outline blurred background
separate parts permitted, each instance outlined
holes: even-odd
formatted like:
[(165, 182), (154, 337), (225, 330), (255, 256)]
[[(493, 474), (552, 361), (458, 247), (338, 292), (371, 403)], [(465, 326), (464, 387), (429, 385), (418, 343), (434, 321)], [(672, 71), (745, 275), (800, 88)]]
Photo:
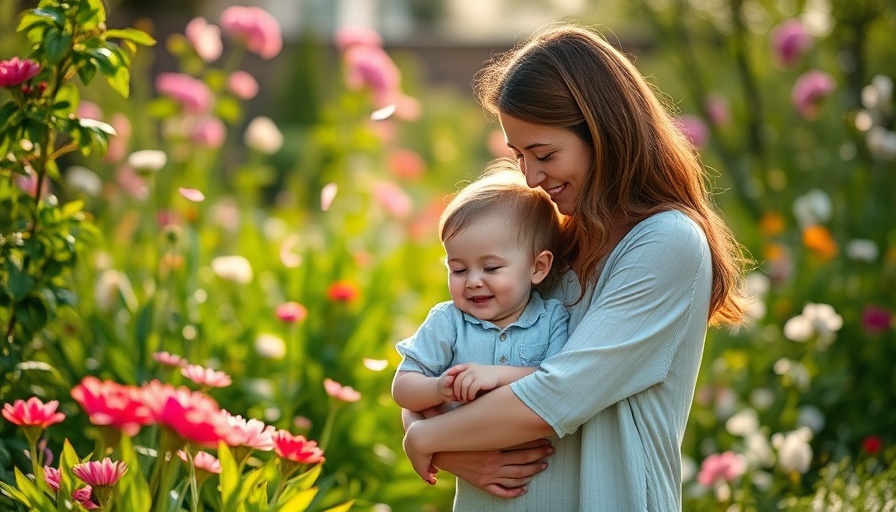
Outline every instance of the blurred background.
[[(154, 35), (157, 45), (139, 49), (132, 63), (129, 98), (123, 98), (99, 80), (80, 90), (78, 115), (107, 122), (118, 130), (106, 154), (68, 155), (60, 161), (60, 179), (48, 188), (62, 202), (81, 201), (98, 233), (81, 247), (67, 284), (81, 301), (52, 311), (43, 327), (4, 370), (3, 402), (33, 394), (59, 400), (77, 428), (49, 434), (51, 446), (65, 435), (90, 439), (88, 424), (67, 391), (87, 374), (136, 385), (163, 374), (151, 354), (164, 350), (233, 375), (233, 386), (211, 392), (229, 410), (316, 438), (330, 429), (318, 509), (355, 497), (354, 510), (445, 511), (451, 507), (451, 477), (430, 489), (412, 472), (401, 450), (402, 428), (388, 388), (398, 360), (393, 344), (414, 332), (432, 304), (449, 299), (435, 225), (446, 197), (480, 172), (488, 161), (507, 152), (498, 126), (473, 100), (470, 83), (484, 61), (519, 42), (547, 21), (574, 20), (596, 28), (628, 55), (658, 89), (711, 170), (716, 205), (755, 261), (747, 281), (757, 300), (748, 325), (736, 331), (711, 329), (683, 451), (684, 510), (828, 510), (892, 510), (896, 505), (893, 464), (896, 439), (896, 209), (896, 120), (892, 82), (896, 74), (896, 7), (891, 0), (487, 0), (276, 0), (235, 2), (206, 0), (107, 0), (110, 27), (134, 26)], [(244, 48), (224, 30), (208, 30), (233, 6), (256, 6), (271, 14), (282, 36), (282, 47)], [(18, 13), (38, 2), (5, 0), (0, 7), (0, 59), (29, 54), (28, 42), (15, 30)], [(8, 480), (20, 446), (10, 425), (0, 425), (0, 478)], [(168, 156), (156, 173), (142, 173), (129, 155), (150, 148)], [(361, 400), (344, 404), (323, 392), (324, 377), (360, 390)], [(303, 306), (300, 320), (277, 317), (277, 307), (291, 301)], [(200, 200), (182, 189), (202, 191)]]

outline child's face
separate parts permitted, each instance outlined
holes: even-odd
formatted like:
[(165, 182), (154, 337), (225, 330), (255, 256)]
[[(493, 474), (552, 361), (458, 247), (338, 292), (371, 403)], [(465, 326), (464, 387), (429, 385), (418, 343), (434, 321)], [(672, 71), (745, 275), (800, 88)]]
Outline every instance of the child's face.
[(506, 327), (519, 318), (527, 303), (533, 282), (538, 282), (532, 251), (519, 248), (516, 231), (502, 215), (494, 218), (478, 220), (444, 243), (450, 294), (455, 305), (461, 310), (477, 318), (491, 322), (501, 327)]

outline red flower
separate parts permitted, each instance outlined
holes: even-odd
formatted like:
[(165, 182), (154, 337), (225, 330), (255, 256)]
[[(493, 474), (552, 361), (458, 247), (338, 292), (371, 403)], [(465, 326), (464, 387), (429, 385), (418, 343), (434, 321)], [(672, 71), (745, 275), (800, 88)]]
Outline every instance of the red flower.
[(142, 426), (151, 424), (153, 420), (152, 414), (148, 407), (143, 403), (141, 391), (136, 387), (122, 385), (113, 381), (102, 381), (92, 376), (87, 376), (76, 386), (71, 391), (71, 395), (82, 407), (88, 415), (90, 422), (95, 425), (112, 426), (128, 436), (135, 436)]
[(127, 464), (123, 461), (117, 461), (113, 462), (108, 456), (101, 461), (90, 461), (85, 463), (77, 464), (72, 467), (72, 472), (81, 480), (93, 487), (110, 487), (116, 484), (121, 477), (127, 472), (128, 468)]
[(871, 435), (864, 438), (862, 445), (863, 450), (872, 455), (873, 455), (879, 452), (883, 446), (883, 439), (878, 436)]
[(316, 441), (309, 441), (303, 435), (294, 436), (289, 432), (285, 430), (278, 430), (273, 437), (275, 453), (282, 458), (294, 462), (301, 464), (314, 464), (321, 463), (325, 461), (322, 450), (318, 447)]
[(65, 414), (55, 411), (60, 403), (55, 400), (50, 401), (45, 404), (36, 397), (31, 397), (27, 401), (17, 400), (12, 404), (5, 403), (2, 412), (2, 416), (11, 422), (19, 426), (26, 427), (37, 427), (46, 428), (51, 425), (61, 422), (66, 418)]
[(343, 302), (348, 302), (357, 298), (359, 294), (359, 290), (357, 285), (349, 281), (337, 281), (330, 286), (327, 293), (328, 296), (331, 300)]
[(867, 306), (862, 313), (862, 322), (863, 326), (868, 332), (876, 334), (888, 330), (892, 324), (892, 314), (888, 309), (877, 306)]
[(307, 309), (303, 305), (296, 302), (286, 302), (276, 307), (276, 316), (283, 322), (292, 323), (302, 322), (307, 316)]
[(195, 392), (185, 387), (175, 388), (169, 385), (164, 385), (155, 380), (143, 387), (144, 401), (152, 412), (154, 418), (158, 423), (171, 429), (186, 441), (205, 446), (216, 446), (226, 429), (226, 424), (222, 413), (216, 402), (210, 397), (200, 392)]
[(40, 72), (40, 67), (37, 62), (27, 59), (23, 61), (16, 57), (14, 57), (9, 60), (0, 61), (0, 87), (12, 87), (17, 86), (36, 76)]

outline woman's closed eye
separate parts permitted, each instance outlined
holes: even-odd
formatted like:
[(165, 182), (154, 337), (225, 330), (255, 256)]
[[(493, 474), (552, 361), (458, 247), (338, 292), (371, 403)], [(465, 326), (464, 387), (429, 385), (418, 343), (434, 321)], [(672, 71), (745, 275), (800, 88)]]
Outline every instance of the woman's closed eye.
[(554, 153), (555, 152), (550, 152), (540, 157), (536, 155), (536, 160), (543, 162), (546, 161), (550, 160)]

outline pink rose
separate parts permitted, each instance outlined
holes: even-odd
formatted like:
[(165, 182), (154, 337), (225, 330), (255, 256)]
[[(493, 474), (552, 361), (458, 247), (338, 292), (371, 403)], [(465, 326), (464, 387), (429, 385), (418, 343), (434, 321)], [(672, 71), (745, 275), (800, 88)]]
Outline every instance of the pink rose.
[(36, 76), (40, 72), (40, 67), (37, 62), (27, 59), (23, 61), (17, 57), (13, 57), (8, 60), (0, 61), (0, 87), (12, 87), (17, 86)]

